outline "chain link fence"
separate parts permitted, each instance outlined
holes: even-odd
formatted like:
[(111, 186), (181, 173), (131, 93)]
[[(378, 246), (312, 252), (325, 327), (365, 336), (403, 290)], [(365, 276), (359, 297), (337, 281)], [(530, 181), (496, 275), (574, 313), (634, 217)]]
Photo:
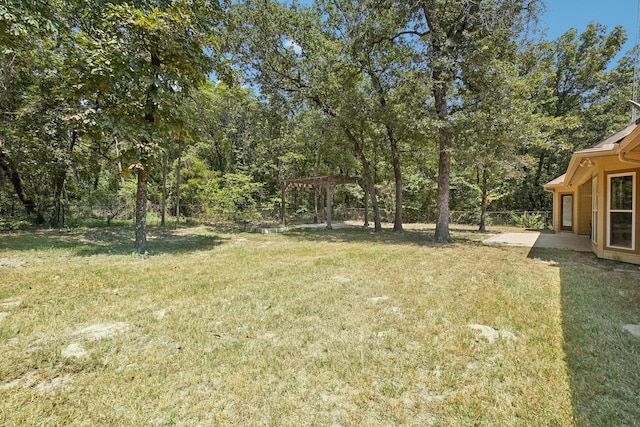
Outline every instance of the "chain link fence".
[[(185, 222), (191, 221), (208, 223), (223, 222), (243, 223), (246, 219), (252, 222), (275, 223), (280, 222), (280, 209), (273, 207), (254, 207), (249, 210), (238, 210), (231, 212), (221, 212), (213, 206), (193, 205), (182, 205), (180, 218), (176, 219), (175, 212), (165, 211), (166, 221)], [(89, 222), (103, 222), (107, 224), (116, 221), (135, 221), (135, 205), (131, 203), (115, 203), (98, 205), (67, 205), (64, 209), (64, 221), (67, 226)], [(553, 219), (552, 211), (487, 211), (485, 221), (487, 226), (515, 226), (529, 228), (551, 228)], [(295, 211), (287, 209), (287, 222), (293, 224), (313, 223), (326, 221), (326, 213), (321, 209), (318, 214), (306, 209), (299, 209)], [(365, 208), (347, 208), (343, 206), (336, 206), (332, 216), (334, 221), (365, 221)], [(450, 222), (454, 224), (478, 225), (480, 221), (480, 211), (450, 211)], [(404, 213), (404, 222), (409, 223), (433, 223), (437, 219), (433, 213), (423, 213), (407, 209)], [(28, 220), (21, 208), (0, 211), (0, 222), (8, 223), (12, 221)], [(159, 222), (162, 215), (163, 206), (156, 204), (148, 204), (149, 223)], [(393, 222), (393, 212), (381, 210), (381, 221), (386, 222)], [(369, 209), (369, 221), (373, 221), (373, 212)]]

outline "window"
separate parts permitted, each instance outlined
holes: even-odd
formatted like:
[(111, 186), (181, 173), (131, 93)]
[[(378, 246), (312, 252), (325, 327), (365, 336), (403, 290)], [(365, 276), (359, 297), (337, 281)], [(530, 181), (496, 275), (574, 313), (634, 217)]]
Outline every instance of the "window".
[(608, 175), (608, 213), (607, 236), (607, 245), (610, 247), (635, 250), (635, 173)]
[(595, 244), (597, 241), (597, 231), (598, 217), (597, 213), (598, 207), (598, 187), (597, 189), (598, 182), (597, 175), (592, 180), (592, 207), (591, 230), (591, 239)]

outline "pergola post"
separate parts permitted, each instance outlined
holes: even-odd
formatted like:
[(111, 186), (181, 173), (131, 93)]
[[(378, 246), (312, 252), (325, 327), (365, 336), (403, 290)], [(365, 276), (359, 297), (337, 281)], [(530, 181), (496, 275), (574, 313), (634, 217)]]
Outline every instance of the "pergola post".
[(319, 202), (318, 200), (319, 196), (319, 192), (318, 188), (314, 186), (314, 223), (318, 223), (319, 219), (319, 211), (318, 206)]
[[(332, 229), (332, 209), (333, 191), (336, 186), (342, 184), (357, 184), (362, 186), (362, 179), (357, 177), (333, 176), (318, 176), (316, 177), (311, 177), (293, 178), (280, 181), (281, 185), (281, 218), (283, 225), (286, 225), (286, 202), (285, 198), (287, 189), (292, 186), (310, 188), (323, 188), (326, 192), (326, 215), (327, 229)], [(368, 225), (367, 201), (365, 196), (365, 223)], [(319, 202), (325, 202), (324, 198), (320, 197)], [(318, 203), (314, 203), (315, 207)]]

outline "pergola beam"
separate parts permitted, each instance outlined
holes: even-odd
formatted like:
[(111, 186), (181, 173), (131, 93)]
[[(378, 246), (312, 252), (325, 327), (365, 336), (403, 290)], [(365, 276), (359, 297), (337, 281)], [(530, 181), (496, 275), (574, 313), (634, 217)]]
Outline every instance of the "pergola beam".
[[(285, 197), (287, 189), (291, 187), (296, 187), (309, 188), (320, 187), (324, 188), (326, 192), (327, 222), (327, 228), (332, 229), (332, 207), (333, 191), (336, 185), (345, 184), (357, 184), (364, 188), (364, 183), (360, 177), (351, 177), (327, 175), (327, 176), (304, 177), (285, 179), (280, 181), (281, 185), (281, 219), (283, 224), (286, 225), (286, 204)], [(364, 218), (367, 218), (367, 211)], [(366, 212), (366, 201), (365, 203), (365, 210)], [(366, 196), (366, 188), (365, 190), (365, 198)]]

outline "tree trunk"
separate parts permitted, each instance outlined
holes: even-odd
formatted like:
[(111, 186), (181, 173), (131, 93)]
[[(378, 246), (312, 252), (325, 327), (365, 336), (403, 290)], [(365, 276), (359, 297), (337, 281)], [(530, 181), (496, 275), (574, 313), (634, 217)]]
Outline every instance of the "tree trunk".
[(481, 208), (480, 217), (479, 232), (486, 232), (486, 215), (488, 200), (488, 171), (483, 167), (482, 175), (481, 190), (482, 193), (481, 198)]
[[(53, 207), (53, 213), (51, 221), (52, 227), (56, 228), (64, 225), (63, 210), (63, 198), (64, 188), (68, 171), (68, 161), (61, 166), (57, 172), (54, 184)], [(73, 151), (77, 140), (77, 131), (73, 129), (66, 154), (71, 157)]]
[[(393, 127), (387, 122), (385, 126), (387, 134), (387, 139), (390, 145), (392, 160), (392, 164), (394, 172), (395, 190), (395, 204), (394, 227), (394, 232), (403, 232), (402, 209), (403, 202), (402, 189), (403, 187), (398, 146), (398, 142), (395, 137)], [(377, 74), (369, 68), (368, 73), (377, 93), (380, 106), (384, 112), (387, 108), (387, 103), (384, 89)]]
[(166, 223), (167, 199), (168, 194), (167, 188), (168, 166), (168, 153), (165, 151), (163, 154), (163, 160), (162, 191), (162, 195), (161, 218), (161, 226), (164, 227)]
[[(151, 143), (146, 138), (141, 141), (139, 165), (137, 167), (136, 217), (135, 232), (137, 254), (143, 254), (147, 253), (146, 225), (147, 201), (148, 190), (147, 185), (149, 173), (149, 154)], [(145, 102), (145, 109), (144, 120), (151, 129), (154, 126), (157, 107), (155, 100), (158, 88), (155, 82), (150, 85)], [(153, 69), (159, 70), (161, 65), (158, 49), (151, 49), (151, 65)], [(154, 77), (158, 78), (158, 72), (157, 70)]]
[[(319, 191), (317, 187), (314, 187), (314, 223), (318, 224), (318, 203)], [(318, 149), (316, 150), (315, 169), (315, 176), (319, 176), (320, 170), (321, 157), (320, 156), (320, 150)]]
[(375, 185), (370, 175), (369, 177), (368, 184), (371, 203), (373, 208), (374, 224), (374, 232), (381, 232), (382, 228), (381, 223), (381, 218), (379, 206), (377, 200)]
[(437, 217), (435, 234), (434, 238), (436, 242), (443, 243), (452, 241), (449, 229), (449, 204), (450, 182), (451, 154), (451, 134), (448, 125), (446, 121), (448, 117), (447, 92), (447, 83), (442, 80), (443, 70), (436, 68), (433, 72), (433, 91), (438, 120), (441, 121), (439, 129), (439, 151), (438, 174), (437, 209)]
[(143, 254), (147, 253), (146, 225), (147, 203), (147, 196), (148, 190), (147, 186), (148, 176), (148, 161), (143, 153), (140, 160), (140, 166), (137, 171), (136, 213), (135, 233), (136, 243), (136, 249), (138, 254)]
[(402, 193), (403, 187), (399, 153), (398, 147), (398, 143), (394, 136), (393, 129), (387, 125), (387, 133), (391, 148), (392, 160), (395, 183), (395, 207), (394, 232), (403, 232), (403, 217), (402, 213), (403, 205), (403, 197)]
[[(364, 179), (371, 198), (371, 202), (374, 212), (374, 230), (379, 233), (382, 229), (381, 224), (381, 219), (375, 188), (375, 182), (371, 173), (370, 166), (363, 149), (358, 140), (348, 126), (342, 125), (342, 128), (349, 141), (353, 143), (355, 153), (360, 158), (363, 169), (363, 179)], [(315, 103), (319, 107), (328, 115), (335, 118), (339, 116), (337, 113), (326, 105), (318, 98), (311, 98)]]
[(62, 220), (62, 196), (64, 188), (66, 177), (66, 167), (62, 167), (57, 173), (54, 181), (53, 196), (53, 210), (51, 219), (50, 223), (53, 228), (57, 228), (63, 225)]
[(176, 202), (175, 200), (176, 208), (176, 213), (175, 211), (176, 219), (176, 228), (179, 224), (180, 212), (180, 194), (181, 176), (181, 172), (182, 146), (181, 141), (178, 141), (178, 158), (176, 166)]
[(364, 227), (369, 227), (368, 203), (368, 190), (365, 185), (365, 187), (363, 187), (364, 197)]
[(36, 223), (40, 224), (44, 223), (44, 219), (40, 213), (36, 209), (36, 203), (31, 199), (28, 196), (25, 189), (23, 180), (14, 164), (7, 158), (0, 143), (0, 167), (9, 178), (16, 193), (25, 210), (28, 215), (36, 215)]
[(332, 223), (333, 211), (332, 213), (333, 205), (333, 191), (334, 187), (331, 183), (325, 186), (326, 196), (326, 213), (327, 211), (326, 218), (326, 228), (330, 231), (332, 228)]
[(354, 149), (362, 164), (363, 172), (363, 178), (366, 183), (366, 187), (370, 195), (374, 218), (374, 228), (375, 232), (380, 232), (382, 229), (380, 212), (377, 200), (375, 185), (371, 171), (370, 165), (366, 157), (363, 149), (358, 140), (348, 127), (343, 127), (345, 133), (354, 145)]

